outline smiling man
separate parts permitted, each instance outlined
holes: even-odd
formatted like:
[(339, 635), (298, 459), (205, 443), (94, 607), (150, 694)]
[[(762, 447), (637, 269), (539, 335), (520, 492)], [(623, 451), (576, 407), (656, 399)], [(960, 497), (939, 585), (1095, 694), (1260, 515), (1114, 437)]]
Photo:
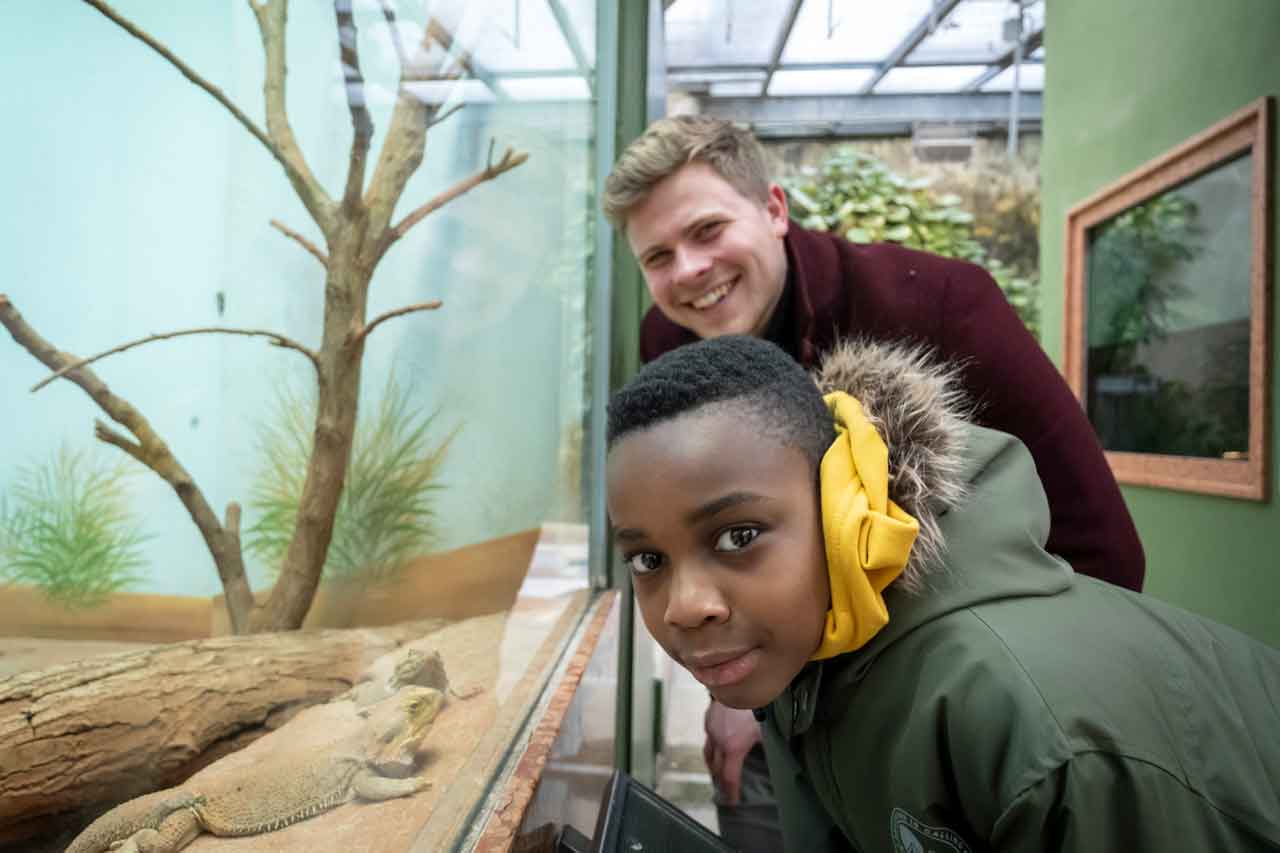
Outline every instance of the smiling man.
[(678, 174), (661, 181), (627, 213), (627, 235), (656, 305), (665, 317), (702, 339), (728, 334), (763, 335), (778, 306), (787, 270), (786, 257), (780, 249), (788, 229), (787, 204), (782, 189), (775, 184), (751, 188), (764, 203), (739, 192), (707, 163), (694, 161), (683, 167)]
[[(602, 201), (605, 216), (625, 236), (641, 268), (654, 305), (642, 321), (640, 349), (645, 362), (686, 343), (731, 334), (749, 334), (772, 341), (810, 368), (841, 339), (906, 340), (927, 345), (940, 359), (960, 366), (963, 388), (975, 405), (978, 424), (1015, 435), (1029, 448), (1048, 497), (1052, 521), (1047, 550), (1066, 559), (1077, 572), (1140, 591), (1145, 567), (1140, 540), (1094, 431), (1061, 375), (1020, 321), (991, 277), (976, 265), (887, 244), (855, 245), (833, 234), (811, 231), (789, 221), (786, 194), (769, 176), (760, 144), (749, 132), (723, 120), (698, 115), (660, 119), (622, 153), (606, 181)], [(760, 741), (751, 716), (712, 704), (708, 710), (705, 754), (723, 804), (737, 803), (742, 760)], [(721, 809), (722, 826), (739, 824), (739, 816)], [(748, 761), (764, 763), (757, 748)], [(767, 787), (758, 800), (767, 808)]]

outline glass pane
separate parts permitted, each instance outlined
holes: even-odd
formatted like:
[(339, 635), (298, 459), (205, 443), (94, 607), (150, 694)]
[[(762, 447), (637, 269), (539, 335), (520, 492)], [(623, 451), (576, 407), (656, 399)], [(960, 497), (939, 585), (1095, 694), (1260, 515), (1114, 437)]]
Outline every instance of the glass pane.
[[(1044, 82), (1044, 64), (1025, 64), (1020, 66), (1018, 77), (1018, 84), (1020, 91), (1042, 91)], [(989, 92), (1012, 91), (1014, 76), (1013, 67), (1004, 70), (981, 87), (981, 91)]]
[[(531, 807), (526, 811), (513, 850), (550, 850), (533, 843), (551, 824), (555, 829), (567, 825), (588, 836), (592, 834), (605, 790), (615, 764), (615, 730), (613, 725), (619, 692), (617, 662), (619, 651), (619, 606), (615, 600), (589, 658), (585, 671), (552, 744), (545, 770), (538, 780)], [(525, 780), (513, 779), (507, 789), (519, 790)], [(557, 707), (553, 700), (547, 713), (555, 713)], [(535, 739), (530, 748), (538, 747)]]
[[(74, 701), (84, 725), (74, 750), (36, 716), (29, 748), (0, 739), (0, 751), (25, 769), (93, 759), (44, 778), (37, 797), (0, 804), (0, 836), (20, 850), (64, 849), (89, 820), (127, 798), (187, 782), (215, 792), (231, 779), (252, 786), (318, 768), (377, 733), (417, 726), (376, 758), (379, 773), (398, 779), (422, 776), (433, 786), (378, 805), (355, 802), (264, 838), (219, 840), (227, 850), (376, 850), (453, 849), (592, 597), (588, 582), (585, 471), (592, 337), (587, 314), (594, 271), (595, 106), (548, 3), (372, 2), (292, 4), (282, 34), (288, 52), (283, 104), (264, 105), (264, 39), (248, 3), (169, 4), (119, 0), (112, 7), (163, 44), (243, 111), (243, 121), (89, 4), (0, 3), (0, 30), (10, 37), (0, 72), (27, 81), (0, 94), (0, 110), (24, 129), (0, 137), (0, 247), (11, 275), (0, 300), (0, 446), (0, 674), (38, 679), (54, 664), (75, 663), (85, 675), (81, 694), (50, 693), (49, 708)], [(362, 180), (350, 182), (354, 119), (364, 109), (373, 128)], [(560, 0), (590, 59), (595, 17), (591, 2)], [(89, 357), (154, 335), (30, 393), (68, 354)], [(327, 630), (231, 633), (246, 615), (254, 628)], [(133, 719), (146, 708), (136, 727), (95, 726), (94, 719)], [(501, 77), (496, 87), (467, 75), (467, 66)]]
[(777, 72), (770, 83), (768, 94), (773, 96), (798, 95), (857, 94), (875, 72), (868, 69), (851, 69), (849, 70), (785, 70)]
[[(1013, 44), (1012, 40), (1006, 39), (1005, 22), (1017, 16), (1017, 4), (1005, 2), (980, 2), (969, 0), (958, 5), (946, 19), (909, 54), (907, 61), (913, 63), (936, 62), (992, 62), (1009, 51)], [(1027, 33), (1042, 29), (1044, 24), (1044, 3), (1039, 1), (1024, 7), (1022, 23), (1023, 32)]]
[(1086, 286), (1088, 302), (1087, 411), (1108, 450), (1241, 459), (1248, 449), (1252, 159), (1247, 154), (1128, 210), (1088, 231)]
[(931, 0), (896, 0), (890, 3), (879, 0), (805, 0), (783, 54), (783, 63), (881, 61), (896, 47), (929, 12), (932, 6)]
[(577, 76), (553, 76), (551, 77), (508, 77), (501, 79), (501, 89), (511, 98), (523, 101), (576, 101), (589, 99), (591, 95), (587, 80)]
[(763, 82), (765, 75), (763, 71), (716, 71), (712, 70), (702, 71), (681, 71), (668, 74), (666, 79), (671, 88), (686, 88), (700, 84), (713, 83), (753, 82), (758, 85)]
[(874, 90), (876, 94), (943, 92), (957, 92), (984, 70), (982, 66), (903, 67), (899, 66), (889, 70), (885, 76), (877, 85)]
[(667, 75), (666, 81), (669, 91), (705, 92), (715, 97), (760, 96), (765, 74), (761, 71), (683, 71)]
[(762, 81), (751, 81), (731, 81), (712, 83), (709, 87), (709, 94), (713, 97), (758, 97), (761, 93)]
[[(415, 3), (413, 7), (427, 5), (427, 12), (469, 50), (475, 63), (482, 68), (493, 72), (564, 69), (577, 68), (577, 63), (550, 3), (543, 0), (434, 0), (425, 4)], [(566, 16), (588, 62), (594, 61), (594, 2), (590, 0), (555, 0)], [(371, 11), (378, 14), (377, 4), (370, 3)]]
[(766, 64), (771, 58), (771, 53), (791, 0), (681, 0), (671, 5), (665, 14), (666, 60), (668, 65), (674, 67), (710, 65)]

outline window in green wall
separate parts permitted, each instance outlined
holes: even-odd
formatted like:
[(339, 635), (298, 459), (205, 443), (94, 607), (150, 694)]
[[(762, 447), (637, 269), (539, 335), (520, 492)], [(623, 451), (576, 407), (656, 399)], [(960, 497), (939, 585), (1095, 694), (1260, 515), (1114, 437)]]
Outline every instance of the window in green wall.
[(1248, 452), (1249, 388), (1250, 254), (1249, 202), (1252, 161), (1247, 154), (1088, 229), (1086, 267), (1088, 308), (1087, 410), (1105, 448), (1118, 451), (1221, 458), (1244, 458)]
[(1071, 210), (1068, 219), (1066, 370), (1120, 482), (1258, 499), (1266, 497), (1266, 431), (1269, 347), (1266, 317), (1269, 300), (1269, 197), (1271, 186), (1268, 136), (1270, 101), (1263, 99), (1161, 156)]

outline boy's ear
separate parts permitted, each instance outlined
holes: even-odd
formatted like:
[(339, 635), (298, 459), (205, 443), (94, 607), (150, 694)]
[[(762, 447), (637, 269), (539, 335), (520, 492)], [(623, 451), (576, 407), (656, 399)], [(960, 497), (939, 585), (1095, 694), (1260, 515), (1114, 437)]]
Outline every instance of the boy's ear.
[(768, 199), (765, 205), (775, 236), (780, 239), (787, 234), (789, 222), (789, 209), (785, 190), (776, 182), (769, 185)]

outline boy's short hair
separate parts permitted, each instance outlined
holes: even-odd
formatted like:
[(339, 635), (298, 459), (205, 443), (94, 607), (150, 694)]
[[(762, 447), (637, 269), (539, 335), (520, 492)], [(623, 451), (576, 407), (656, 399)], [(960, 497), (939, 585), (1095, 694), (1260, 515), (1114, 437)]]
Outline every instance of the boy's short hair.
[(690, 162), (705, 162), (744, 197), (764, 204), (768, 202), (770, 180), (763, 149), (752, 133), (726, 120), (707, 116), (685, 115), (657, 120), (622, 152), (605, 182), (602, 203), (605, 218), (616, 228), (624, 231), (628, 212), (646, 197), (656, 184)]
[(609, 448), (626, 435), (711, 405), (734, 407), (768, 438), (802, 451), (816, 470), (835, 437), (834, 421), (815, 382), (808, 372), (777, 345), (751, 336), (732, 335), (708, 339), (678, 347), (644, 366), (625, 386), (615, 393), (608, 406), (607, 443)]

